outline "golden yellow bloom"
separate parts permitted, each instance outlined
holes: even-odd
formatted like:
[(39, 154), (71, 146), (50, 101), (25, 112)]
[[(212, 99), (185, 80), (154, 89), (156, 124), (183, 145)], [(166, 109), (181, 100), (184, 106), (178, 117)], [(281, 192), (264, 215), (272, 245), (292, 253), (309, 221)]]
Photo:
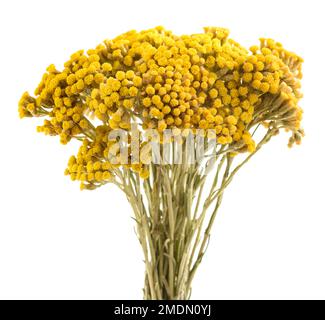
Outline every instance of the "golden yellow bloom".
[[(300, 97), (301, 58), (285, 50), (281, 44), (269, 39), (261, 39), (260, 45), (250, 47), (250, 52), (229, 38), (227, 29), (207, 27), (204, 33), (187, 36), (178, 36), (160, 27), (140, 32), (129, 32), (85, 52), (81, 50), (73, 54), (60, 72), (53, 64), (49, 66), (35, 92), (35, 99), (25, 92), (19, 103), (19, 116), (24, 117), (33, 117), (46, 116), (50, 118), (37, 130), (50, 135), (59, 135), (62, 143), (66, 144), (73, 138), (87, 142), (78, 156), (80, 166), (100, 160), (106, 163), (110, 161), (105, 157), (109, 152), (109, 142), (106, 135), (113, 129), (122, 128), (127, 130), (131, 129), (131, 120), (136, 121), (143, 128), (157, 129), (160, 133), (169, 128), (198, 129), (211, 129), (215, 130), (217, 140), (221, 145), (238, 146), (239, 151), (253, 152), (255, 148), (252, 138), (248, 139), (250, 127), (259, 123), (273, 127), (279, 126), (292, 132), (291, 145), (292, 141), (300, 143), (302, 134), (300, 127), (302, 113), (298, 105)], [(93, 189), (97, 183), (111, 179), (110, 169), (102, 169), (102, 173), (86, 176), (80, 172), (72, 178), (85, 181), (84, 188)], [(276, 113), (278, 118), (267, 118)], [(273, 110), (268, 113), (260, 110)], [(100, 123), (93, 121), (95, 117)]]

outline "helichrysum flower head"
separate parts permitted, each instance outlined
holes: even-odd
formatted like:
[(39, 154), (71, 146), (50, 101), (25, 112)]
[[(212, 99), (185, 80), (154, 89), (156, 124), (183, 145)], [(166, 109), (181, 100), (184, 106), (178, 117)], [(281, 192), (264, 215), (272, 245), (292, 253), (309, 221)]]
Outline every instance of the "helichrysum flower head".
[[(301, 97), (300, 86), (302, 58), (284, 49), (281, 44), (270, 39), (261, 39), (259, 45), (251, 47), (249, 51), (228, 37), (228, 30), (220, 28), (208, 27), (200, 34), (178, 36), (160, 27), (139, 32), (131, 31), (123, 34), (112, 40), (107, 40), (93, 49), (86, 51), (81, 50), (73, 53), (60, 72), (53, 64), (49, 66), (35, 91), (35, 98), (24, 92), (19, 104), (19, 113), (21, 117), (31, 117), (46, 116), (43, 125), (38, 127), (38, 131), (51, 135), (58, 135), (64, 145), (74, 138), (83, 142), (77, 155), (70, 160), (66, 172), (74, 180), (80, 180), (83, 188), (93, 189), (110, 181), (114, 175), (114, 166), (110, 163), (109, 150), (112, 143), (107, 137), (110, 131), (120, 128), (130, 131), (131, 121), (136, 121), (144, 129), (156, 129), (161, 133), (166, 129), (215, 129), (217, 143), (224, 145), (237, 145), (239, 152), (253, 152), (256, 145), (249, 129), (259, 124), (280, 129), (284, 128), (292, 133), (289, 144), (300, 143), (303, 132), (300, 126), (302, 111), (298, 104)], [(126, 168), (138, 171), (144, 180), (150, 174), (145, 164), (140, 163), (137, 168), (125, 164)]]

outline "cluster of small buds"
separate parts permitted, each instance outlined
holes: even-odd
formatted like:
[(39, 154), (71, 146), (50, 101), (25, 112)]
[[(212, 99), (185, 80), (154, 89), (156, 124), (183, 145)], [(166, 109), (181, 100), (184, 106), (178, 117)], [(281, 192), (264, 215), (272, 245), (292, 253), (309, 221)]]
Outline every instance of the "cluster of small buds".
[[(64, 69), (60, 71), (53, 65), (49, 66), (35, 92), (35, 99), (25, 92), (19, 103), (19, 113), (21, 117), (48, 116), (43, 125), (38, 127), (38, 131), (51, 135), (59, 135), (61, 141), (64, 145), (74, 137), (83, 142), (77, 157), (70, 160), (66, 173), (74, 180), (80, 180), (83, 188), (92, 189), (111, 180), (114, 171), (108, 160), (108, 150), (111, 142), (107, 140), (107, 135), (111, 130), (118, 129), (130, 130), (132, 120), (138, 122), (142, 129), (156, 129), (162, 134), (165, 129), (207, 129), (214, 130), (217, 143), (224, 145), (236, 144), (241, 146), (240, 152), (254, 152), (255, 143), (249, 130), (259, 123), (277, 128), (284, 128), (293, 133), (288, 145), (300, 142), (302, 134), (300, 126), (302, 111), (297, 104), (301, 98), (300, 85), (302, 59), (283, 48), (281, 44), (269, 39), (261, 39), (260, 45), (251, 47), (249, 51), (228, 37), (227, 29), (210, 27), (204, 29), (204, 33), (200, 34), (178, 36), (160, 27), (140, 32), (131, 31), (121, 35), (114, 39), (105, 41), (94, 49), (74, 53), (64, 65)], [(138, 173), (145, 179), (150, 174), (145, 164), (125, 166)]]

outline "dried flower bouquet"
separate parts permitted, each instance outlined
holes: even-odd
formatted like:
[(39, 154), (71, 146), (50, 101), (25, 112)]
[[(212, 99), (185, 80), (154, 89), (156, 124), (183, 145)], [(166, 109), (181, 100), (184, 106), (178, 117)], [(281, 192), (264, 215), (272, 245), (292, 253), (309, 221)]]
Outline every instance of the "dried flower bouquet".
[(24, 92), (19, 104), (20, 117), (45, 117), (44, 124), (37, 129), (48, 135), (59, 135), (61, 143), (66, 144), (73, 138), (82, 142), (78, 154), (70, 158), (66, 172), (72, 179), (81, 181), (81, 189), (93, 190), (108, 183), (114, 184), (124, 192), (133, 209), (139, 239), (144, 253), (145, 267), (144, 299), (190, 299), (193, 279), (205, 253), (213, 223), (221, 203), (224, 191), (240, 168), (274, 136), (283, 130), (290, 132), (289, 146), (300, 143), (303, 133), (301, 126), (302, 111), (298, 104), (301, 97), (300, 86), (302, 58), (284, 49), (281, 44), (270, 39), (261, 39), (260, 44), (247, 50), (229, 37), (227, 29), (207, 27), (202, 34), (177, 36), (161, 27), (139, 32), (131, 31), (109, 40), (86, 52), (82, 50), (73, 54), (60, 72), (53, 64), (49, 66), (35, 92), (35, 98)]

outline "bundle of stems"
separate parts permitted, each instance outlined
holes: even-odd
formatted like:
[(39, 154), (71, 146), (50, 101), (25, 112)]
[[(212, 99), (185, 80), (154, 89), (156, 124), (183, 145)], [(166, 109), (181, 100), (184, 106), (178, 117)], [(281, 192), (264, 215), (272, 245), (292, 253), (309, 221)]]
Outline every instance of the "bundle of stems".
[(144, 299), (162, 300), (185, 300), (190, 298), (193, 279), (204, 256), (209, 242), (211, 230), (222, 201), (223, 195), (225, 190), (239, 170), (273, 135), (278, 134), (275, 128), (267, 130), (264, 136), (257, 145), (255, 150), (238, 163), (234, 159), (234, 147), (215, 146), (213, 150), (207, 148), (202, 159), (193, 163), (188, 159), (189, 155), (184, 137), (179, 148), (176, 141), (172, 144), (170, 157), (175, 160), (181, 152), (182, 163), (150, 164), (150, 178), (145, 180), (140, 179), (139, 174), (125, 169), (118, 170), (116, 184), (125, 194), (133, 209), (135, 217), (138, 237), (144, 253), (145, 271)]

